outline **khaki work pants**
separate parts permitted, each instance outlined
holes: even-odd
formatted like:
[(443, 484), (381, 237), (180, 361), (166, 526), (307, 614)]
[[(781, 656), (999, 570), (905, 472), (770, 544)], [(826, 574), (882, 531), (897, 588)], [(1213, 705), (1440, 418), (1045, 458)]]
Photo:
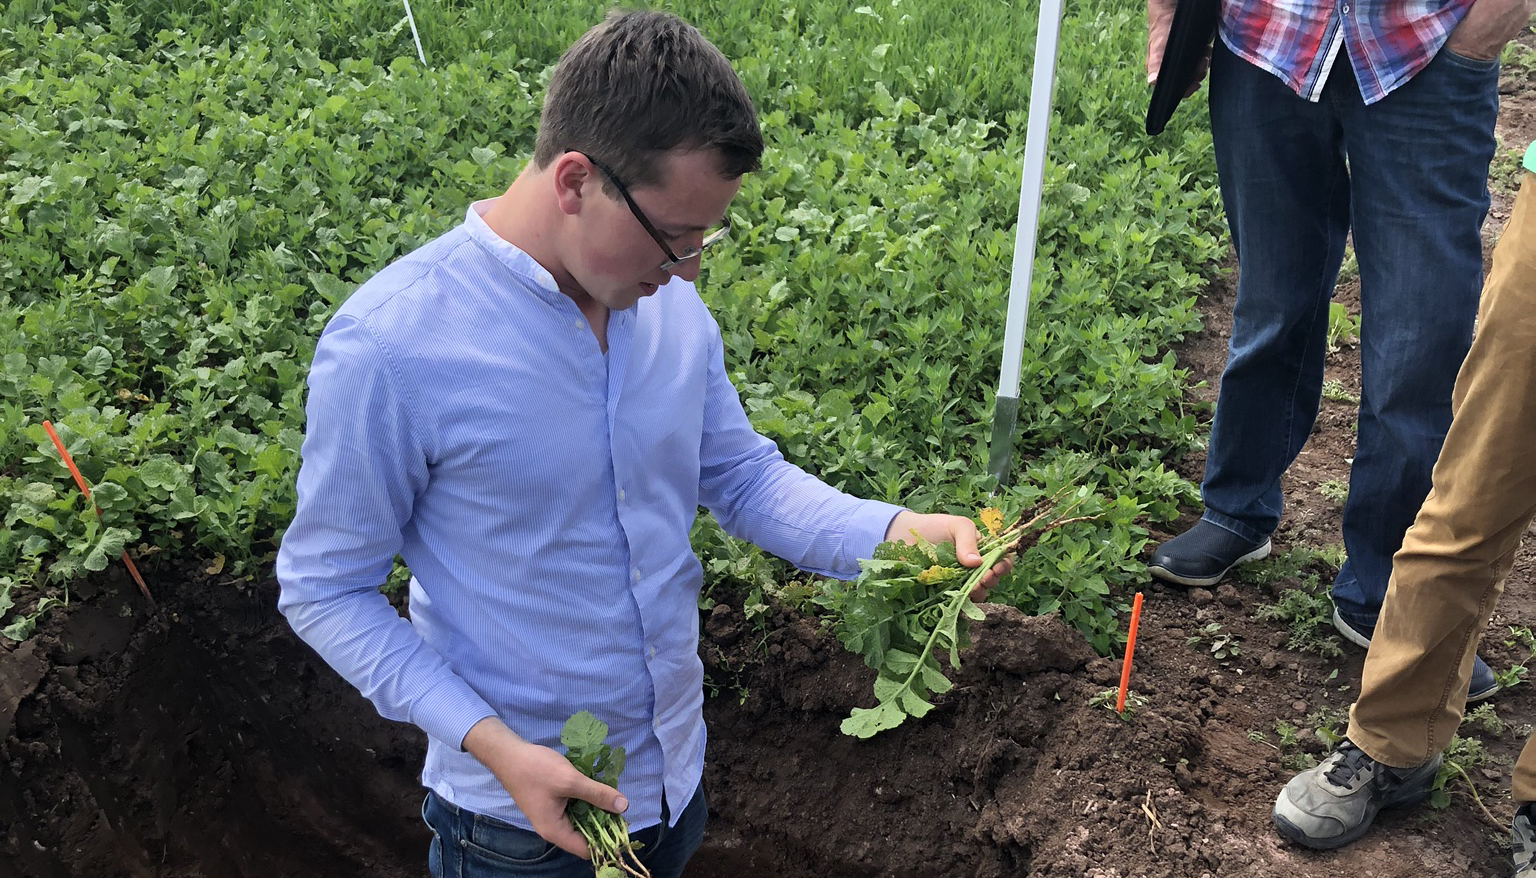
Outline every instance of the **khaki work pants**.
[[(1365, 663), (1360, 697), (1351, 709), (1348, 738), (1378, 762), (1400, 768), (1422, 764), (1444, 749), (1456, 732), (1464, 710), (1473, 658), (1524, 534), (1536, 514), (1536, 290), (1536, 173), (1526, 172), (1509, 222), (1493, 254), (1493, 267), (1483, 290), (1474, 342), (1457, 378), (1453, 399), (1453, 421), (1434, 469), (1432, 488), (1394, 559), (1388, 590)], [(1536, 801), (1536, 744), (1528, 740), (1514, 769), (1513, 796), (1517, 802)]]

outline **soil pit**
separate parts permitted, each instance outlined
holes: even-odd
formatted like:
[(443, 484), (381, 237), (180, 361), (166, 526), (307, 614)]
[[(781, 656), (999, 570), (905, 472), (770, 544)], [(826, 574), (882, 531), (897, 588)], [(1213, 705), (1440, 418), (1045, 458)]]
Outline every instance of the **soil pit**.
[[(1503, 845), (1464, 795), (1443, 812), (1424, 808), (1381, 818), (1382, 829), (1343, 853), (1319, 856), (1284, 844), (1268, 827), (1268, 807), (1289, 773), (1272, 734), (1277, 716), (1297, 724), (1305, 752), (1325, 752), (1307, 728), (1308, 713), (1347, 706), (1358, 678), (1359, 655), (1349, 655), (1335, 678), (1332, 663), (1264, 645), (1274, 633), (1248, 618), (1265, 589), (1182, 592), (1149, 585), (1132, 688), (1144, 702), (1125, 720), (1102, 703), (1118, 681), (1118, 662), (1096, 655), (1062, 622), (991, 604), (949, 692), (928, 717), (864, 742), (842, 736), (836, 727), (853, 706), (871, 704), (872, 673), (806, 618), (781, 607), (759, 628), (727, 602), (707, 614), (702, 652), (713, 686), (706, 708), (711, 737), (706, 783), (714, 816), (688, 878), (850, 876), (1152, 876), (1497, 874)], [(158, 572), (160, 611), (151, 616), (123, 576), (104, 577), (30, 642), (0, 652), (0, 875), (48, 877), (420, 876), (428, 836), (418, 817), (421, 735), (408, 726), (386, 722), (293, 636), (275, 610), (275, 587), (172, 580)], [(1245, 652), (1222, 663), (1186, 639), (1209, 620), (1244, 638)], [(1489, 776), (1483, 796), (1498, 798), (1503, 780)], [(1518, 688), (1504, 703), (1531, 704)]]

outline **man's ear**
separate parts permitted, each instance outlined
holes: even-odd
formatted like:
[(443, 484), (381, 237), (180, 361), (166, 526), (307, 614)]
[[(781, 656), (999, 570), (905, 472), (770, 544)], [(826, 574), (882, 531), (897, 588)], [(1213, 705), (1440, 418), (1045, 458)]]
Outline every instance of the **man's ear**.
[(598, 191), (600, 184), (596, 178), (596, 171), (585, 157), (576, 152), (567, 152), (554, 159), (551, 176), (557, 203), (562, 213), (573, 216), (580, 212), (585, 197)]

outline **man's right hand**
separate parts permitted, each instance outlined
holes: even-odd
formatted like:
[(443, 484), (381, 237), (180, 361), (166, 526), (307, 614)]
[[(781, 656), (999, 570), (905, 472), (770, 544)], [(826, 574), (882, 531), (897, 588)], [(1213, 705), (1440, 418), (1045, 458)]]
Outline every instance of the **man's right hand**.
[(583, 859), (590, 859), (590, 853), (584, 839), (564, 815), (568, 799), (581, 799), (612, 813), (622, 813), (628, 806), (627, 800), (615, 789), (585, 776), (556, 750), (522, 740), (497, 717), (487, 717), (474, 725), (464, 739), (463, 746), (494, 774), (541, 838)]

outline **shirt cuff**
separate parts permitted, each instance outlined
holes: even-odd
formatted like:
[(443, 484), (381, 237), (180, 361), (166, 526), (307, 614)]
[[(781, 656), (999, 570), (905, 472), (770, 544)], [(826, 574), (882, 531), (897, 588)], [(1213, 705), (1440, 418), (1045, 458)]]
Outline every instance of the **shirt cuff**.
[(905, 508), (884, 502), (870, 500), (864, 502), (849, 519), (843, 543), (844, 563), (856, 576), (859, 569), (858, 560), (872, 557), (875, 546), (884, 541), (892, 520)]
[(421, 728), (430, 736), (463, 753), (463, 739), (472, 727), (483, 719), (497, 715), (489, 704), (460, 679), (456, 678), (436, 686), (417, 700), (412, 709), (411, 722)]

